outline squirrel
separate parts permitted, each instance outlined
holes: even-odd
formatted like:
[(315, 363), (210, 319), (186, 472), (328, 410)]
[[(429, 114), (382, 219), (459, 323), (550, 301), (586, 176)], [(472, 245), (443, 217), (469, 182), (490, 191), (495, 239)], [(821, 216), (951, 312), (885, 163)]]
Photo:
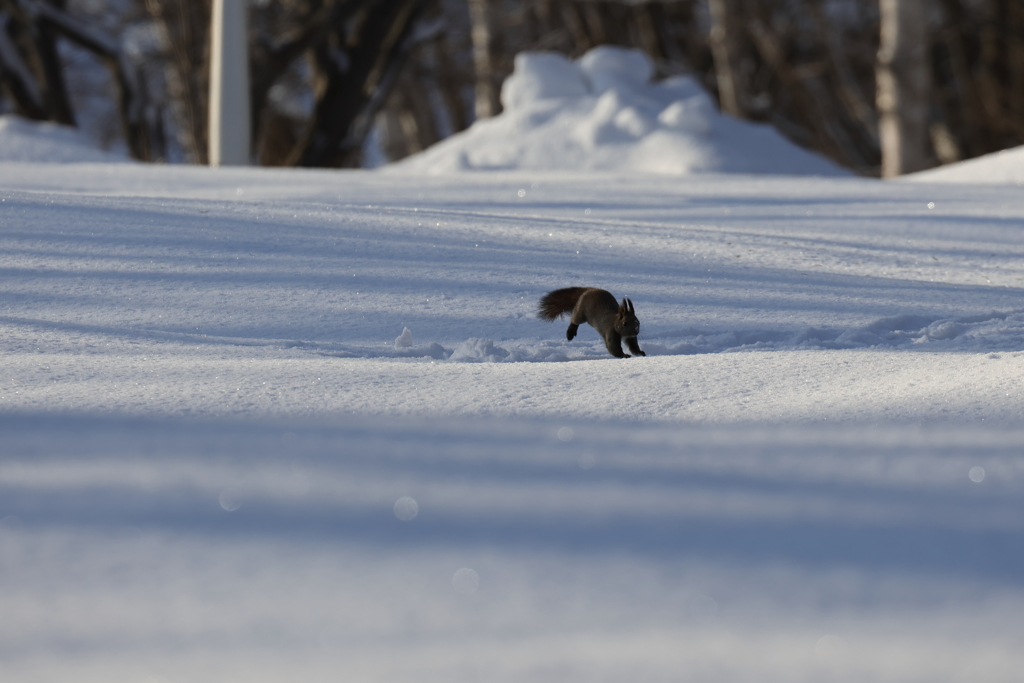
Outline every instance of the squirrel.
[(608, 351), (617, 358), (627, 358), (631, 356), (622, 351), (621, 344), (623, 340), (634, 355), (645, 356), (645, 352), (640, 349), (637, 340), (640, 326), (632, 302), (625, 297), (620, 305), (611, 293), (603, 289), (587, 287), (571, 287), (551, 291), (542, 297), (538, 306), (538, 318), (552, 322), (562, 314), (571, 312), (571, 322), (565, 335), (570, 342), (576, 335), (579, 325), (588, 323), (597, 330), (604, 340)]

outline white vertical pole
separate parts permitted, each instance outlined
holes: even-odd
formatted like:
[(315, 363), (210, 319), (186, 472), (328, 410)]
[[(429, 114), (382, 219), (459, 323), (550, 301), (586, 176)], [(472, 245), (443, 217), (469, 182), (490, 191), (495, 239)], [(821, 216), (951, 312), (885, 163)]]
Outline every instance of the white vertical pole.
[(211, 64), (209, 110), (209, 162), (210, 166), (231, 165), (248, 165), (250, 160), (249, 70), (248, 65), (246, 0), (214, 0), (211, 33)]

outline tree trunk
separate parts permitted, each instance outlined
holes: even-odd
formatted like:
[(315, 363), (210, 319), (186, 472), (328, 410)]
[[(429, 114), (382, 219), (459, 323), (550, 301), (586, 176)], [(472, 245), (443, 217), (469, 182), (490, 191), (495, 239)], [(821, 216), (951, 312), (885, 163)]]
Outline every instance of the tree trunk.
[(383, 103), (397, 75), (397, 70), (408, 56), (410, 33), (423, 7), (423, 0), (384, 0), (368, 7), (357, 35), (349, 39), (350, 48), (345, 53), (339, 49), (345, 42), (336, 27), (327, 41), (313, 49), (313, 64), (323, 88), (315, 106), (313, 119), (303, 138), (289, 159), (288, 164), (309, 167), (347, 167), (359, 165), (359, 147), (372, 122), (372, 117)]
[(146, 7), (161, 30), (168, 54), (168, 88), (178, 126), (179, 140), (193, 163), (204, 164), (208, 163), (207, 120), (209, 69), (209, 28), (212, 9), (210, 0), (146, 0)]
[(715, 68), (720, 107), (723, 112), (738, 118), (743, 117), (738, 88), (738, 71), (736, 67), (735, 26), (737, 18), (731, 15), (733, 8), (728, 0), (708, 0), (712, 23), (709, 40)]
[(471, 23), (471, 32), (476, 80), (475, 89), (475, 115), (477, 119), (491, 118), (501, 112), (500, 93), (500, 85), (498, 81), (497, 64), (499, 51), (497, 25), (493, 0), (468, 0)]
[(877, 92), (877, 106), (879, 114), (879, 135), (882, 154), (882, 177), (892, 177), (924, 169), (932, 165), (929, 144), (929, 96), (931, 81), (926, 5), (925, 0), (880, 0), (880, 44), (876, 68)]
[[(70, 101), (63, 73), (63, 67), (57, 51), (56, 36), (54, 29), (44, 22), (36, 22), (36, 30), (35, 41), (38, 57), (46, 86), (44, 95), (47, 101), (47, 109), (51, 112), (50, 119), (59, 123), (73, 127), (77, 125)], [(63, 10), (62, 3), (52, 3), (58, 9)]]
[(1024, 6), (1018, 2), (1011, 2), (1007, 7), (1007, 24), (1005, 28), (1007, 35), (1007, 63), (1008, 81), (1007, 88), (1009, 96), (1008, 107), (1012, 120), (1012, 125), (1019, 140), (1024, 141)]
[(34, 11), (35, 6), (24, 7), (20, 2), (0, 3), (0, 64), (0, 79), (6, 84), (20, 114), (32, 119), (52, 121), (74, 127), (76, 123), (64, 79), (63, 67), (58, 54), (54, 29), (45, 20), (46, 11), (61, 12), (55, 5), (44, 4)]
[(37, 78), (23, 58), (8, 32), (8, 28), (12, 23), (6, 12), (0, 12), (0, 82), (5, 86), (14, 106), (15, 112), (25, 118), (39, 120), (46, 120), (48, 116), (45, 106), (43, 94), (39, 86)]

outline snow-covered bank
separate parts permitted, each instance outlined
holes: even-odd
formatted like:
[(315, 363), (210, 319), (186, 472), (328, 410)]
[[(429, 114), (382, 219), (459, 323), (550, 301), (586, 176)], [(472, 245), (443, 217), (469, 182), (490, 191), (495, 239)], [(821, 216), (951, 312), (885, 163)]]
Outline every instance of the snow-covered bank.
[(6, 354), (0, 407), (46, 413), (201, 416), (287, 416), (309, 418), (340, 415), (557, 417), (574, 419), (704, 423), (907, 422), (981, 422), (1017, 424), (1024, 401), (1024, 353), (925, 353), (882, 351), (785, 351), (650, 358), (640, 367), (597, 360), (565, 364), (435, 362), (428, 356), (417, 361), (347, 358), (309, 348), (257, 350), (201, 341), (199, 345), (131, 342), (137, 348), (95, 356), (93, 350), (108, 343), (73, 335), (67, 343), (83, 347), (83, 354), (42, 350)]
[(1015, 147), (957, 163), (905, 176), (901, 181), (920, 182), (980, 184), (1002, 184), (1020, 186), (1024, 185), (1024, 147)]

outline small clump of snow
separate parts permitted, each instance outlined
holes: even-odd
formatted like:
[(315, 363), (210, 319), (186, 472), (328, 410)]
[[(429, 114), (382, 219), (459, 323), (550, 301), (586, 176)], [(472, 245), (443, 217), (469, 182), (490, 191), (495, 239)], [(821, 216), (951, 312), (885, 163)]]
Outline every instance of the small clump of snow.
[(839, 176), (850, 174), (823, 157), (792, 144), (770, 126), (741, 121), (719, 113), (712, 99), (696, 80), (684, 75), (653, 82), (654, 66), (643, 51), (601, 45), (574, 62), (554, 52), (527, 52), (516, 55), (513, 74), (505, 81), (500, 95), (505, 110), (499, 116), (481, 121), (421, 153), (385, 167), (394, 171), (435, 174), (481, 170), (519, 170), (607, 171), (668, 174), (735, 173)]
[(1, 115), (0, 120), (0, 162), (73, 163), (103, 163), (128, 161), (127, 157), (99, 149), (96, 145), (77, 129), (53, 123), (30, 121), (14, 115)]
[(411, 330), (409, 330), (406, 326), (400, 336), (396, 338), (394, 344), (396, 348), (411, 348), (413, 345), (413, 338)]

